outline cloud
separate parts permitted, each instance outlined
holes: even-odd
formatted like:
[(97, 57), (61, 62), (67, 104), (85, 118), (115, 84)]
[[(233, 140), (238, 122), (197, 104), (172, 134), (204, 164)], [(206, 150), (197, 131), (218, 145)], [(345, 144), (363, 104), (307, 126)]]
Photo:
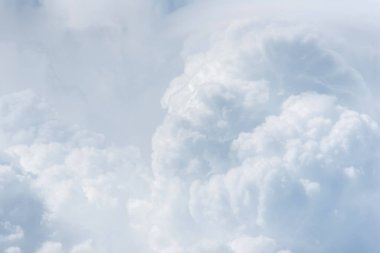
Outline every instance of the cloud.
[[(135, 240), (125, 244), (124, 236), (129, 233), (127, 213), (128, 198), (141, 197), (149, 191), (149, 173), (141, 160), (140, 152), (134, 147), (118, 147), (106, 144), (102, 136), (85, 131), (77, 127), (66, 126), (57, 120), (54, 113), (43, 100), (30, 91), (3, 96), (0, 100), (2, 142), (4, 153), (1, 187), (8, 190), (2, 192), (1, 203), (2, 209), (1, 216), (3, 233), (1, 237), (2, 247), (15, 246), (26, 252), (32, 252), (39, 246), (39, 252), (67, 252), (71, 247), (73, 252), (87, 252), (92, 250), (89, 239), (97, 240), (97, 247), (93, 252), (100, 252), (110, 247), (109, 244), (112, 240), (112, 250), (119, 252), (127, 248), (132, 248)], [(103, 230), (114, 222), (114, 232)], [(114, 238), (104, 242), (105, 236)]]
[(275, 242), (271, 239), (260, 236), (260, 237), (256, 238), (252, 238), (248, 237), (240, 238), (236, 240), (231, 243), (231, 247), (236, 253), (255, 252), (265, 253), (268, 252), (274, 252), (275, 246)]
[[(368, 88), (356, 70), (339, 53), (322, 42), (317, 32), (293, 25), (259, 26), (254, 23), (233, 24), (207, 52), (188, 58), (183, 75), (174, 80), (161, 101), (169, 113), (153, 139), (153, 170), (156, 176), (156, 187), (155, 200), (160, 216), (152, 219), (159, 232), (156, 240), (167, 243), (157, 246), (170, 251), (170, 245), (182, 246), (176, 252), (192, 250), (197, 243), (199, 248), (205, 239), (221, 245), (230, 242), (227, 246), (234, 252), (288, 252), (327, 252), (336, 250), (354, 252), (361, 246), (370, 251), (378, 247), (372, 234), (378, 229), (376, 224), (368, 224), (368, 216), (364, 210), (377, 210), (376, 205), (371, 200), (378, 190), (375, 183), (377, 155), (367, 151), (378, 149), (379, 131), (377, 123), (368, 114), (362, 113), (361, 99), (369, 97)], [(362, 226), (372, 232), (367, 236), (359, 236), (353, 231), (359, 231)], [(360, 178), (356, 183), (348, 179), (355, 171), (361, 171)], [(375, 214), (371, 211), (372, 219), (377, 219)]]
[(47, 230), (42, 223), (43, 217), (43, 212), (44, 208), (41, 200), (36, 193), (32, 191), (31, 187), (25, 177), (17, 173), (17, 168), (7, 164), (7, 161), (2, 159), (0, 170), (1, 178), (0, 185), (2, 190), (0, 195), (1, 211), (0, 216), (1, 220), (0, 227), (0, 250), (4, 251), (15, 252), (21, 247), (33, 250), (37, 247), (41, 239), (46, 237)]
[[(320, 3), (289, 2), (288, 7), (273, 1), (150, 1), (26, 1), (0, 1), (0, 190), (0, 251), (8, 253), (160, 252), (217, 253), (375, 252), (380, 248), (376, 236), (379, 231), (379, 192), (377, 171), (379, 143), (378, 66), (377, 11), (367, 6), (337, 1), (329, 10)], [(377, 1), (367, 0), (367, 4), (377, 5)], [(366, 19), (354, 24), (358, 17)]]
[[(179, 54), (181, 42), (175, 38), (170, 41), (171, 46), (166, 48), (169, 38), (165, 30), (163, 16), (167, 12), (164, 1), (145, 0), (141, 1), (80, 1), (37, 1), (31, 0), (15, 1), (1, 0), (0, 5), (1, 22), (0, 29), (0, 83), (0, 93), (5, 94), (27, 89), (31, 89), (45, 98), (58, 112), (62, 121), (72, 124), (79, 124), (90, 130), (100, 132), (113, 142), (123, 145), (130, 144), (140, 145), (149, 152), (151, 135), (163, 115), (159, 105), (159, 99), (171, 78), (181, 70), (181, 60)], [(147, 113), (137, 113), (132, 109), (137, 107), (144, 108)], [(113, 112), (117, 117), (110, 116), (109, 111)], [(127, 99), (130, 94), (136, 94)]]
[(17, 247), (9, 247), (11, 248), (7, 248), (5, 251), (5, 253), (19, 253), (22, 251)]
[(36, 252), (39, 253), (63, 253), (62, 245), (60, 243), (54, 242), (45, 242), (41, 248)]

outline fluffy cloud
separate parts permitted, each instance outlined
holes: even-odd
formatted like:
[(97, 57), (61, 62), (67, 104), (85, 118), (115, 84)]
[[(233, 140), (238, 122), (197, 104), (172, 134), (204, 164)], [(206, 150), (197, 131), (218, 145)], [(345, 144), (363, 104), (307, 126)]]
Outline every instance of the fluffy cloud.
[[(377, 123), (367, 114), (358, 112), (363, 110), (359, 99), (371, 98), (366, 85), (357, 70), (350, 65), (339, 52), (325, 46), (318, 33), (294, 26), (258, 26), (253, 22), (232, 25), (216, 42), (209, 51), (189, 58), (183, 75), (172, 82), (162, 101), (168, 112), (164, 122), (157, 131), (153, 143), (153, 168), (156, 178), (157, 204), (161, 222), (155, 225), (160, 232), (159, 242), (166, 240), (166, 244), (158, 246), (169, 250), (176, 244), (176, 252), (201, 251), (205, 240), (222, 245), (229, 241), (227, 248), (235, 252), (305, 252), (356, 251), (360, 246), (370, 251), (378, 247), (374, 235), (378, 229), (377, 224), (368, 223), (370, 219), (377, 220), (377, 215), (372, 211), (378, 209), (372, 199), (378, 194), (376, 165), (377, 155), (368, 151), (378, 149), (379, 131)], [(356, 233), (364, 226), (370, 233), (361, 237)]]
[[(125, 247), (132, 248), (134, 241), (130, 235), (130, 243), (126, 243), (124, 238), (128, 233), (127, 207), (129, 198), (142, 196), (148, 192), (149, 173), (143, 164), (138, 149), (131, 147), (119, 147), (106, 144), (102, 136), (84, 131), (77, 127), (65, 126), (55, 119), (55, 115), (45, 103), (30, 91), (26, 91), (2, 97), (0, 102), (2, 143), (4, 152), (1, 182), (2, 191), (1, 206), (2, 247), (15, 246), (26, 252), (31, 252), (39, 246), (38, 252), (66, 252), (72, 247), (72, 252), (101, 252), (109, 248), (116, 252), (124, 251)], [(96, 240), (97, 248), (93, 250), (89, 240)], [(103, 230), (108, 228), (113, 223), (113, 232)], [(112, 241), (112, 246), (108, 245)]]
[[(373, 11), (361, 6), (355, 15), (339, 8), (342, 1), (337, 2), (323, 21), (314, 21), (326, 9), (319, 4), (305, 5), (295, 0), (283, 16), (273, 3), (258, 1), (81, 1), (51, 1), (0, 1), (0, 23), (9, 23), (10, 27), (0, 24), (0, 148), (0, 251), (8, 253), (66, 253), (105, 252), (220, 253), (377, 252), (380, 247), (376, 237), (379, 232), (379, 174), (377, 170), (379, 143), (377, 73), (379, 62), (374, 19), (363, 21), (362, 29), (332, 16), (342, 10), (342, 17), (373, 16)], [(166, 114), (159, 125), (158, 98), (169, 80), (176, 75), (160, 101)], [(151, 160), (149, 156), (150, 135), (153, 131)], [(352, 31), (361, 31), (366, 37), (352, 36)], [(142, 149), (127, 144), (137, 142)], [(181, 56), (184, 62), (183, 74), (179, 74), (182, 67)]]

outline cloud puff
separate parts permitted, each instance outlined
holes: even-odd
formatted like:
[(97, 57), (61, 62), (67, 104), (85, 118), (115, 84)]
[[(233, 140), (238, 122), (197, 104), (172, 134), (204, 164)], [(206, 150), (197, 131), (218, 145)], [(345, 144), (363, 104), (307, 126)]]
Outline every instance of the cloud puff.
[[(208, 52), (188, 58), (184, 74), (172, 82), (162, 101), (168, 112), (164, 122), (157, 131), (153, 141), (153, 170), (156, 176), (156, 188), (155, 199), (161, 222), (153, 222), (159, 234), (158, 242), (166, 242), (156, 246), (170, 251), (171, 247), (177, 247), (175, 252), (200, 251), (206, 241), (225, 246), (234, 252), (308, 252), (343, 251), (354, 252), (364, 246), (368, 252), (378, 247), (374, 236), (379, 226), (368, 221), (377, 219), (375, 202), (371, 201), (378, 193), (376, 165), (377, 154), (368, 151), (378, 149), (379, 131), (377, 123), (367, 114), (358, 112), (363, 110), (359, 100), (369, 97), (368, 88), (358, 72), (339, 53), (320, 41), (318, 34), (303, 27), (291, 26), (263, 26), (253, 23), (233, 24), (214, 44)], [(363, 227), (372, 232), (364, 236), (357, 233)]]
[[(1, 168), (2, 175), (1, 187), (7, 191), (2, 191), (1, 206), (2, 247), (18, 247), (27, 253), (39, 248), (38, 252), (67, 252), (72, 247), (71, 252), (101, 252), (109, 248), (116, 252), (122, 252), (125, 247), (132, 248), (134, 241), (130, 236), (130, 243), (125, 243), (124, 237), (129, 233), (127, 213), (128, 198), (141, 197), (149, 191), (149, 175), (137, 149), (130, 147), (126, 148), (106, 145), (103, 136), (84, 131), (77, 127), (65, 126), (55, 119), (54, 112), (37, 96), (29, 91), (4, 96), (0, 100), (0, 109), (2, 142), (4, 153), (4, 164)], [(109, 228), (111, 223), (114, 223), (114, 232), (103, 230)], [(97, 247), (93, 250), (89, 240), (95, 240)]]

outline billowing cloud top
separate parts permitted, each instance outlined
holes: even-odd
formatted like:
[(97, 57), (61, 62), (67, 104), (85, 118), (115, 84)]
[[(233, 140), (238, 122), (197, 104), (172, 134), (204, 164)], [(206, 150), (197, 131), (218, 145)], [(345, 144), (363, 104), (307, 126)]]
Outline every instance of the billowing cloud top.
[(145, 0), (141, 1), (1, 0), (0, 8), (0, 251), (7, 253), (122, 253), (126, 252), (197, 253), (270, 253), (379, 252), (380, 217), (379, 158), (380, 142), (378, 90), (380, 60), (378, 18), (379, 2), (369, 0), (360, 4), (338, 1), (327, 8), (323, 3), (313, 3), (246, 0), (162, 1)]

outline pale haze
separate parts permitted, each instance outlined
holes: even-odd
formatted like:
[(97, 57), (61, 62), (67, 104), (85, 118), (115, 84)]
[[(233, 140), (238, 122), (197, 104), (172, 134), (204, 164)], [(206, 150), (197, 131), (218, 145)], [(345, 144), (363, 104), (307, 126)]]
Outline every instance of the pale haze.
[(9, 253), (337, 253), (380, 253), (380, 66), (380, 1), (225, 0), (0, 0), (0, 252)]

